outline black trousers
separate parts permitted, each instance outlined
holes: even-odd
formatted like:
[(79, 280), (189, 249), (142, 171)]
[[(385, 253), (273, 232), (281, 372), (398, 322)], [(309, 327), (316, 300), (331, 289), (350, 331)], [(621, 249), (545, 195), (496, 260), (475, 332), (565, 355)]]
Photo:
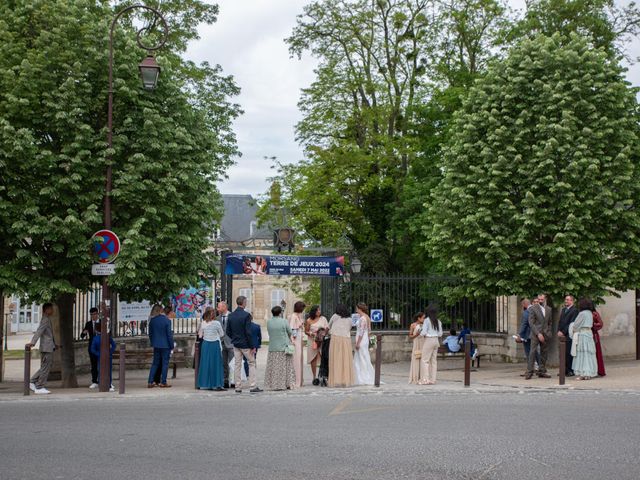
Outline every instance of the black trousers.
[(573, 360), (573, 356), (571, 354), (572, 343), (572, 339), (568, 337), (566, 337), (565, 368), (565, 374), (568, 374), (573, 373), (572, 364)]
[(89, 352), (91, 367), (91, 371), (92, 383), (98, 383), (98, 367), (99, 357), (96, 356)]

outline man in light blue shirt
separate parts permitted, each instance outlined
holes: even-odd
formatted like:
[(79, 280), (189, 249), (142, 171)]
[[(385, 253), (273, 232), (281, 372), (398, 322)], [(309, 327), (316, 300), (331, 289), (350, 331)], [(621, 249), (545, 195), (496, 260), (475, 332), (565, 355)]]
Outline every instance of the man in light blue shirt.
[(454, 353), (459, 352), (461, 347), (459, 343), (457, 334), (455, 329), (451, 329), (449, 333), (451, 334), (445, 339), (443, 343), (447, 348), (450, 353)]

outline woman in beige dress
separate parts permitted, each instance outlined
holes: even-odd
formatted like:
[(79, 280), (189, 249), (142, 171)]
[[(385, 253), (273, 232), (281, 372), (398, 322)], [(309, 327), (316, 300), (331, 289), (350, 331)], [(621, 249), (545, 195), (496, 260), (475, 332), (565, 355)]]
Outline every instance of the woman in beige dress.
[(303, 363), (303, 342), (304, 314), (305, 302), (299, 301), (294, 304), (294, 310), (289, 319), (289, 324), (292, 331), (292, 342), (295, 348), (293, 359), (296, 383), (295, 382), (296, 387), (303, 387)]
[(409, 337), (413, 342), (413, 346), (411, 356), (411, 363), (409, 380), (409, 384), (418, 384), (421, 378), (421, 361), (422, 349), (426, 339), (420, 335), (424, 320), (426, 315), (422, 312), (418, 312), (413, 319), (414, 320), (409, 329)]
[(317, 333), (319, 329), (328, 329), (328, 322), (326, 318), (321, 315), (321, 308), (317, 305), (313, 305), (310, 310), (305, 325), (305, 332), (308, 338), (307, 347), (307, 363), (310, 364), (313, 376), (313, 385), (319, 385), (319, 380), (317, 377), (317, 369), (321, 359), (321, 350), (315, 342)]
[(331, 337), (329, 348), (329, 372), (328, 387), (347, 387), (352, 386), (355, 382), (355, 373), (353, 363), (351, 337), (351, 330), (352, 326), (349, 311), (345, 305), (338, 304), (336, 308), (336, 312), (331, 318), (329, 322), (329, 330)]

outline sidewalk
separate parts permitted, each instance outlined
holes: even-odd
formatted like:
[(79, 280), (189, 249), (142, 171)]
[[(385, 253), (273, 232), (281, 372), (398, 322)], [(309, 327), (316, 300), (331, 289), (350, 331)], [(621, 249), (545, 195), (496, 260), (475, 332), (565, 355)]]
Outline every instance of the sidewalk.
[[(305, 388), (287, 392), (266, 392), (260, 395), (317, 395), (374, 394), (378, 393), (400, 394), (484, 392), (513, 392), (575, 390), (623, 392), (640, 394), (640, 362), (632, 360), (610, 362), (606, 364), (607, 376), (586, 381), (577, 381), (575, 377), (567, 378), (564, 387), (558, 384), (557, 369), (550, 369), (551, 379), (534, 378), (528, 381), (519, 375), (524, 371), (524, 364), (512, 364), (483, 362), (480, 369), (471, 369), (471, 387), (464, 387), (463, 362), (459, 359), (439, 360), (438, 383), (432, 386), (408, 385), (409, 361), (382, 365), (381, 388), (362, 386), (343, 389), (334, 389), (311, 386), (311, 371), (307, 365), (305, 372)], [(185, 368), (179, 369), (176, 379), (169, 379), (172, 389), (147, 388), (148, 370), (132, 370), (126, 372), (126, 395), (118, 395), (118, 371), (114, 370), (115, 393), (102, 393), (88, 389), (90, 378), (89, 374), (78, 375), (79, 389), (62, 389), (59, 381), (48, 382), (47, 388), (51, 391), (51, 395), (35, 396), (24, 397), (22, 379), (24, 362), (20, 360), (7, 360), (6, 365), (6, 381), (0, 384), (0, 401), (41, 401), (49, 399), (81, 399), (90, 397), (97, 398), (160, 397), (175, 398), (194, 395), (213, 397), (238, 395), (232, 390), (224, 392), (200, 391), (194, 389), (194, 370)], [(257, 385), (262, 386), (267, 353), (265, 348), (258, 353)], [(39, 359), (32, 362), (32, 373), (39, 369)], [(250, 396), (247, 390), (241, 395)]]

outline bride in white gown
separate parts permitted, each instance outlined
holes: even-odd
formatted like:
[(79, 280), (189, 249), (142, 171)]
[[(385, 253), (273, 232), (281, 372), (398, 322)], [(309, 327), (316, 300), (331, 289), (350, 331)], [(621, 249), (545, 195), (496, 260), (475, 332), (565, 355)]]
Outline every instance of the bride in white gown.
[(356, 385), (374, 385), (374, 369), (371, 363), (369, 351), (369, 336), (371, 321), (368, 313), (369, 311), (367, 305), (363, 303), (358, 303), (356, 309), (357, 312), (360, 316), (357, 326), (356, 342), (354, 359), (355, 381)]

